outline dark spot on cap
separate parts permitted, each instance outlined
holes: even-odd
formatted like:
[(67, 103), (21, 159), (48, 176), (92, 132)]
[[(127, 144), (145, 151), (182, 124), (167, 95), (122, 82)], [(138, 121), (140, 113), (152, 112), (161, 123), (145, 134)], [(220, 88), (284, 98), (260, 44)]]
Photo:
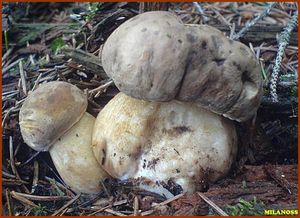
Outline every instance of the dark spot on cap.
[(234, 60), (232, 64), (237, 68), (237, 70), (241, 71), (241, 67), (239, 63), (238, 65)]
[(202, 41), (201, 45), (202, 49), (207, 49), (207, 42), (206, 41)]
[(217, 66), (220, 66), (224, 64), (225, 60), (226, 59), (214, 59), (213, 62), (214, 60), (217, 64)]
[(76, 132), (76, 137), (80, 137), (79, 136)]
[(180, 39), (177, 41), (180, 43), (182, 43), (182, 40)]
[(177, 171), (175, 172), (180, 173), (180, 170), (178, 169), (175, 170)]
[(179, 126), (172, 128), (179, 133), (181, 134), (185, 132), (190, 132), (191, 130), (189, 127), (185, 126)]
[(248, 82), (252, 82), (251, 78), (249, 76), (249, 72), (248, 71), (244, 71), (242, 75), (242, 79), (241, 77), (242, 83)]
[(114, 153), (113, 155), (115, 158), (116, 154), (116, 153)]
[(196, 41), (195, 36), (189, 33), (187, 33), (186, 36), (188, 40), (192, 43), (194, 43)]

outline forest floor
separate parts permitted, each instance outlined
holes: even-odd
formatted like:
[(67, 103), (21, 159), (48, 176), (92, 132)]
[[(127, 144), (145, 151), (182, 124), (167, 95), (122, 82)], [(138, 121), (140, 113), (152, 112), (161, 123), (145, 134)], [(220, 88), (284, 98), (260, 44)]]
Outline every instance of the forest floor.
[[(133, 3), (4, 3), (2, 10), (2, 164), (2, 203), (3, 215), (143, 215), (216, 215), (224, 213), (231, 215), (264, 215), (264, 210), (298, 209), (298, 165), (298, 38), (297, 34), (298, 26), (291, 32), (289, 43), (285, 50), (280, 66), (280, 74), (277, 85), (278, 102), (273, 102), (270, 95), (270, 82), (279, 46), (280, 34), (288, 24), (297, 8), (297, 4), (277, 3), (272, 7), (270, 13), (250, 28), (238, 39), (250, 47), (260, 61), (262, 75), (264, 79), (264, 96), (254, 124), (237, 124), (240, 138), (237, 162), (228, 176), (214, 184), (205, 184), (203, 191), (192, 194), (180, 194), (168, 200), (154, 194), (129, 186), (124, 187), (119, 181), (106, 181), (109, 192), (102, 192), (92, 196), (86, 195), (76, 195), (60, 178), (47, 152), (37, 152), (28, 147), (22, 139), (18, 122), (19, 110), (27, 96), (41, 83), (57, 80), (67, 81), (83, 90), (88, 90), (88, 112), (96, 116), (111, 98), (119, 92), (107, 76), (101, 66), (101, 50), (106, 39), (119, 25), (128, 19), (150, 8)], [(207, 24), (218, 28), (228, 36), (233, 38), (250, 21), (261, 14), (268, 7), (268, 3), (201, 3), (197, 5), (190, 3), (169, 3), (166, 8), (180, 17), (184, 23)]]

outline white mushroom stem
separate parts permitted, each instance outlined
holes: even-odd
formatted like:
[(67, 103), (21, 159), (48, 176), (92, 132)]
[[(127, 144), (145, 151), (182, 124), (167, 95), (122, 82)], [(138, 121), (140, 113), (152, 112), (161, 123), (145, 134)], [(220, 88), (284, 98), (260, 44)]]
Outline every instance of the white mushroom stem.
[(64, 181), (67, 184), (77, 193), (88, 193), (90, 194), (99, 192), (102, 189), (101, 184), (102, 179), (108, 177), (107, 173), (103, 170), (96, 160), (91, 148), (92, 131), (93, 129), (95, 118), (89, 114), (85, 113), (82, 118), (51, 147), (49, 151), (53, 162), (57, 170)]
[(94, 127), (92, 144), (94, 153), (98, 161), (107, 172), (112, 176), (121, 179), (139, 178), (143, 177), (155, 182), (161, 181), (166, 183), (170, 180), (180, 185), (184, 191), (192, 192), (200, 189), (202, 182), (214, 182), (227, 174), (235, 158), (237, 147), (237, 138), (235, 128), (232, 121), (201, 108), (191, 103), (186, 103), (175, 101), (159, 103), (160, 102), (147, 102), (129, 97), (122, 93), (118, 93), (103, 109), (98, 115)]

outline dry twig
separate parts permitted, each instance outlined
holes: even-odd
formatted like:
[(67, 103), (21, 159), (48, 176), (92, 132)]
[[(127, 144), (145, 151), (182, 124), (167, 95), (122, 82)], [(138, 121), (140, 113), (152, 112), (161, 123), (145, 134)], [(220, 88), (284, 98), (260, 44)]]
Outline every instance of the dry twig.
[(77, 195), (72, 199), (68, 202), (62, 207), (53, 213), (51, 216), (56, 216), (57, 215), (72, 204), (82, 195), (80, 194)]
[(136, 216), (140, 215), (139, 214), (139, 203), (138, 198), (136, 195), (134, 198), (133, 207), (134, 211), (133, 215)]
[(204, 195), (203, 193), (197, 192), (198, 195), (208, 204), (220, 215), (223, 216), (228, 216), (228, 214), (226, 213), (219, 207), (213, 202)]
[(271, 2), (260, 15), (255, 18), (251, 21), (247, 23), (245, 27), (238, 32), (238, 33), (233, 35), (232, 39), (236, 40), (243, 36), (250, 28), (263, 18), (267, 16), (270, 12), (273, 7), (278, 3), (274, 2), (272, 4)]

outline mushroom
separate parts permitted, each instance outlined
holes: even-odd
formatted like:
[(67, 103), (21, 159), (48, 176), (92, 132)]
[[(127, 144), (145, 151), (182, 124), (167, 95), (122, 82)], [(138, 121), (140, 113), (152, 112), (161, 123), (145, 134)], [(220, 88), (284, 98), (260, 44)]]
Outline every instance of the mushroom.
[(123, 180), (134, 178), (145, 178), (158, 183), (166, 183), (170, 180), (180, 185), (184, 191), (191, 192), (201, 189), (202, 182), (213, 182), (225, 176), (228, 172), (235, 158), (237, 149), (237, 137), (233, 121), (211, 112), (198, 106), (194, 103), (190, 103), (173, 100), (169, 102), (152, 102), (140, 100), (128, 96), (123, 93), (119, 93), (109, 102), (97, 116), (94, 127), (92, 141), (93, 150), (97, 160), (106, 171), (113, 177)]
[(44, 84), (39, 87), (28, 96), (21, 107), (19, 115), (19, 122), (22, 136), (26, 144), (36, 151), (49, 151), (54, 164), (57, 170), (64, 181), (67, 184), (76, 192), (81, 193), (94, 193), (101, 190), (100, 181), (108, 176), (96, 160), (93, 154), (91, 144), (92, 134), (95, 118), (91, 115), (85, 112), (87, 107), (87, 99), (84, 93), (75, 86), (65, 82), (56, 81)]
[(110, 175), (119, 179), (144, 178), (159, 184), (164, 184), (171, 180), (180, 185), (185, 191), (192, 192), (200, 189), (203, 182), (213, 182), (223, 177), (228, 173), (237, 153), (237, 136), (234, 124), (230, 119), (242, 122), (251, 118), (257, 111), (262, 95), (262, 81), (259, 64), (251, 50), (243, 44), (227, 38), (218, 29), (205, 25), (186, 25), (170, 12), (157, 11), (144, 13), (136, 16), (123, 23), (110, 35), (104, 45), (102, 53), (102, 62), (104, 70), (113, 80), (121, 92), (111, 100), (97, 116), (94, 128), (92, 140), (93, 150), (97, 160)]
[(109, 37), (104, 45), (102, 55), (102, 62), (104, 70), (114, 81), (119, 90), (132, 97), (152, 101), (170, 101), (174, 99), (186, 102), (193, 102), (202, 107), (237, 121), (245, 121), (249, 119), (257, 112), (262, 96), (262, 81), (259, 64), (251, 50), (242, 43), (226, 38), (218, 29), (205, 25), (185, 25), (175, 16), (171, 12), (157, 11), (143, 13), (132, 18), (120, 25)]

